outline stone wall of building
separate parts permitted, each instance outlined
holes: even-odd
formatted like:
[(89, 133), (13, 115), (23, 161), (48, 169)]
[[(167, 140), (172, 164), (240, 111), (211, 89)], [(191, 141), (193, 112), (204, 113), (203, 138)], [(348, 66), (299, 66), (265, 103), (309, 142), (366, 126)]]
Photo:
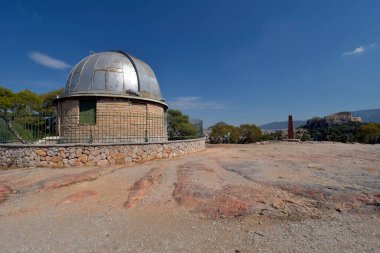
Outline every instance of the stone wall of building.
[(59, 167), (82, 166), (103, 166), (119, 164), (130, 164), (135, 162), (180, 156), (203, 150), (205, 149), (205, 138), (199, 139), (151, 143), (145, 143), (101, 145), (97, 144), (91, 145), (72, 145), (68, 144), (46, 145), (22, 145), (6, 144), (0, 145), (0, 167)]
[(124, 98), (98, 98), (96, 105), (96, 124), (79, 124), (79, 98), (72, 98), (59, 101), (57, 106), (58, 118), (58, 125), (59, 132), (62, 142), (67, 143), (92, 142), (102, 143), (125, 142), (160, 141), (167, 140), (167, 129), (165, 117), (165, 109), (163, 104), (140, 100), (135, 100)]

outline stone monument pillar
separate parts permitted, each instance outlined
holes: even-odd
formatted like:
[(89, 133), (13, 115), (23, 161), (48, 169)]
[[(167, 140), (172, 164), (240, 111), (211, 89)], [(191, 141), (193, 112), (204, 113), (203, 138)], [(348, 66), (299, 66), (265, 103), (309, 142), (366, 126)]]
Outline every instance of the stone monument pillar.
[(288, 120), (288, 139), (295, 139), (295, 133), (294, 128), (292, 115), (289, 115)]

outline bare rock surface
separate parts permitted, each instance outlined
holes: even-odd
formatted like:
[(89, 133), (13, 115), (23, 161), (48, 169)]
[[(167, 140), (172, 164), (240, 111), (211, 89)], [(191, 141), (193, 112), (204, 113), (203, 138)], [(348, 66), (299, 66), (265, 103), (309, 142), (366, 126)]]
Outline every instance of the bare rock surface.
[(128, 196), (128, 199), (124, 204), (125, 207), (130, 208), (136, 206), (145, 196), (149, 190), (159, 183), (160, 180), (163, 172), (163, 167), (156, 167), (151, 170), (143, 177), (136, 182), (131, 189)]
[(1, 252), (379, 252), (380, 244), (380, 145), (373, 145), (321, 143), (266, 143), (261, 145), (211, 145), (203, 152), (182, 157), (138, 163), (132, 166), (86, 167), (58, 169), (37, 168), (0, 170), (0, 226), (2, 230), (0, 237)]

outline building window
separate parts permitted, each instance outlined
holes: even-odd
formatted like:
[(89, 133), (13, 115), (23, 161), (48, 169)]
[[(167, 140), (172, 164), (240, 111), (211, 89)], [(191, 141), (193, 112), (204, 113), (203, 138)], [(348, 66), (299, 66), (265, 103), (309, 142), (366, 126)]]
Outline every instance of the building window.
[(82, 124), (95, 124), (96, 122), (96, 100), (89, 100), (85, 99), (87, 100), (80, 100), (80, 102), (79, 106), (80, 112), (79, 123)]

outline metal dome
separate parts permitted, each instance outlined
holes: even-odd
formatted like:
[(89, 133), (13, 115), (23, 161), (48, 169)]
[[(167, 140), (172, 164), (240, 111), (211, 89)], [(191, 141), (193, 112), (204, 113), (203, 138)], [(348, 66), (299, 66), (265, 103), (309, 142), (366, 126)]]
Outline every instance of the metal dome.
[(65, 97), (85, 95), (95, 95), (119, 96), (136, 96), (156, 100), (163, 101), (157, 79), (152, 69), (144, 62), (128, 54), (121, 51), (110, 51), (91, 54), (78, 63), (72, 70), (68, 77), (64, 93), (61, 97)]

